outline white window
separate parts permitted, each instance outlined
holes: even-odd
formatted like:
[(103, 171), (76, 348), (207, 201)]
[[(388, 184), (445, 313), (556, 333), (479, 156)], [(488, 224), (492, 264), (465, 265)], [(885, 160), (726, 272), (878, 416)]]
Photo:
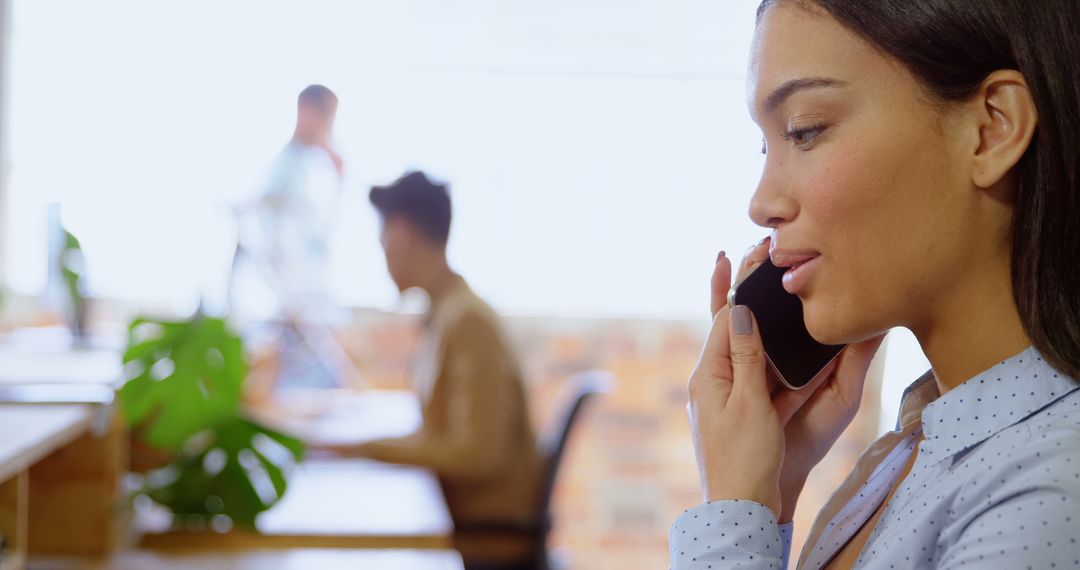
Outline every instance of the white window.
[(744, 78), (755, 3), (563, 1), (265, 2), (13, 1), (10, 72), (10, 162), (7, 231), (8, 281), (18, 292), (33, 293), (45, 284), (45, 205), (60, 201), (64, 223), (82, 239), (95, 294), (191, 310), (200, 297), (220, 294), (236, 235), (229, 205), (254, 189), (264, 168), (291, 133), (296, 94), (308, 83), (328, 84), (341, 98), (336, 137), (347, 162), (346, 195), (336, 229), (333, 286), (337, 299), (348, 305), (391, 307), (397, 302), (378, 248), (376, 221), (365, 199), (369, 185), (389, 181), (413, 166), (450, 181), (456, 208), (450, 257), (463, 274), (501, 310), (514, 313), (699, 317), (707, 308), (707, 279), (718, 248), (738, 251), (764, 234), (747, 220), (746, 207), (761, 168), (760, 134), (746, 113)]

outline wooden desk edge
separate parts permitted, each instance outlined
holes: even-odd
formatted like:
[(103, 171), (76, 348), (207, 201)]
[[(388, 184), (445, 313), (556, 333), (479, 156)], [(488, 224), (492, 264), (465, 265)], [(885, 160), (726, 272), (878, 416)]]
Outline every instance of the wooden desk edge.
[[(27, 470), (32, 466), (52, 453), (70, 443), (87, 431), (93, 419), (94, 412), (89, 405), (74, 405), (82, 412), (80, 416), (62, 428), (50, 434), (37, 443), (30, 445), (10, 459), (0, 462), (0, 482), (9, 480), (19, 473)], [(37, 406), (33, 404), (0, 404), (0, 410), (6, 406)]]
[(441, 535), (351, 535), (329, 534), (320, 535), (304, 534), (283, 534), (265, 535), (247, 531), (235, 531), (224, 533), (169, 531), (171, 532), (144, 534), (137, 547), (153, 550), (230, 549), (281, 548), (376, 549), (454, 549), (451, 536)]

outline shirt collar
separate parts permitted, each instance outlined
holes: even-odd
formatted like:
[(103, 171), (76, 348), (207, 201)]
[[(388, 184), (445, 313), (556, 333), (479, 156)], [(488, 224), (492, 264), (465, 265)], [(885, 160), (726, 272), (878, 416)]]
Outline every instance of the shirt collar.
[(905, 389), (901, 399), (901, 407), (896, 426), (896, 431), (907, 433), (917, 430), (920, 426), (923, 409), (931, 402), (939, 397), (935, 376), (932, 370), (929, 370)]
[(1048, 364), (1033, 346), (971, 378), (940, 397), (931, 371), (910, 386), (905, 393), (900, 420), (901, 425), (907, 425), (921, 406), (921, 426), (925, 441), (920, 450), (936, 463), (982, 442), (1003, 430), (1014, 425), (1080, 387), (1080, 383), (1061, 373)]

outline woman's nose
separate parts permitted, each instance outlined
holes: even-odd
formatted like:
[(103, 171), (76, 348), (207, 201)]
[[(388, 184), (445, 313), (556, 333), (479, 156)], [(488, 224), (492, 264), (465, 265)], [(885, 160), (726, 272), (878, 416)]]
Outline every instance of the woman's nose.
[(791, 221), (797, 215), (799, 208), (798, 203), (787, 190), (779, 169), (766, 164), (764, 171), (750, 203), (750, 217), (754, 223), (760, 226), (775, 229), (781, 224)]

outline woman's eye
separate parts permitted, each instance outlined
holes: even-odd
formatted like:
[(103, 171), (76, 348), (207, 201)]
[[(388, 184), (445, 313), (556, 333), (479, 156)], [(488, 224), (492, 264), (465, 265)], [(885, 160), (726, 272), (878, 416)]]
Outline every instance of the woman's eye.
[(806, 147), (812, 144), (817, 137), (825, 130), (825, 126), (813, 126), (794, 129), (789, 130), (785, 135), (785, 139), (790, 141), (799, 147)]

